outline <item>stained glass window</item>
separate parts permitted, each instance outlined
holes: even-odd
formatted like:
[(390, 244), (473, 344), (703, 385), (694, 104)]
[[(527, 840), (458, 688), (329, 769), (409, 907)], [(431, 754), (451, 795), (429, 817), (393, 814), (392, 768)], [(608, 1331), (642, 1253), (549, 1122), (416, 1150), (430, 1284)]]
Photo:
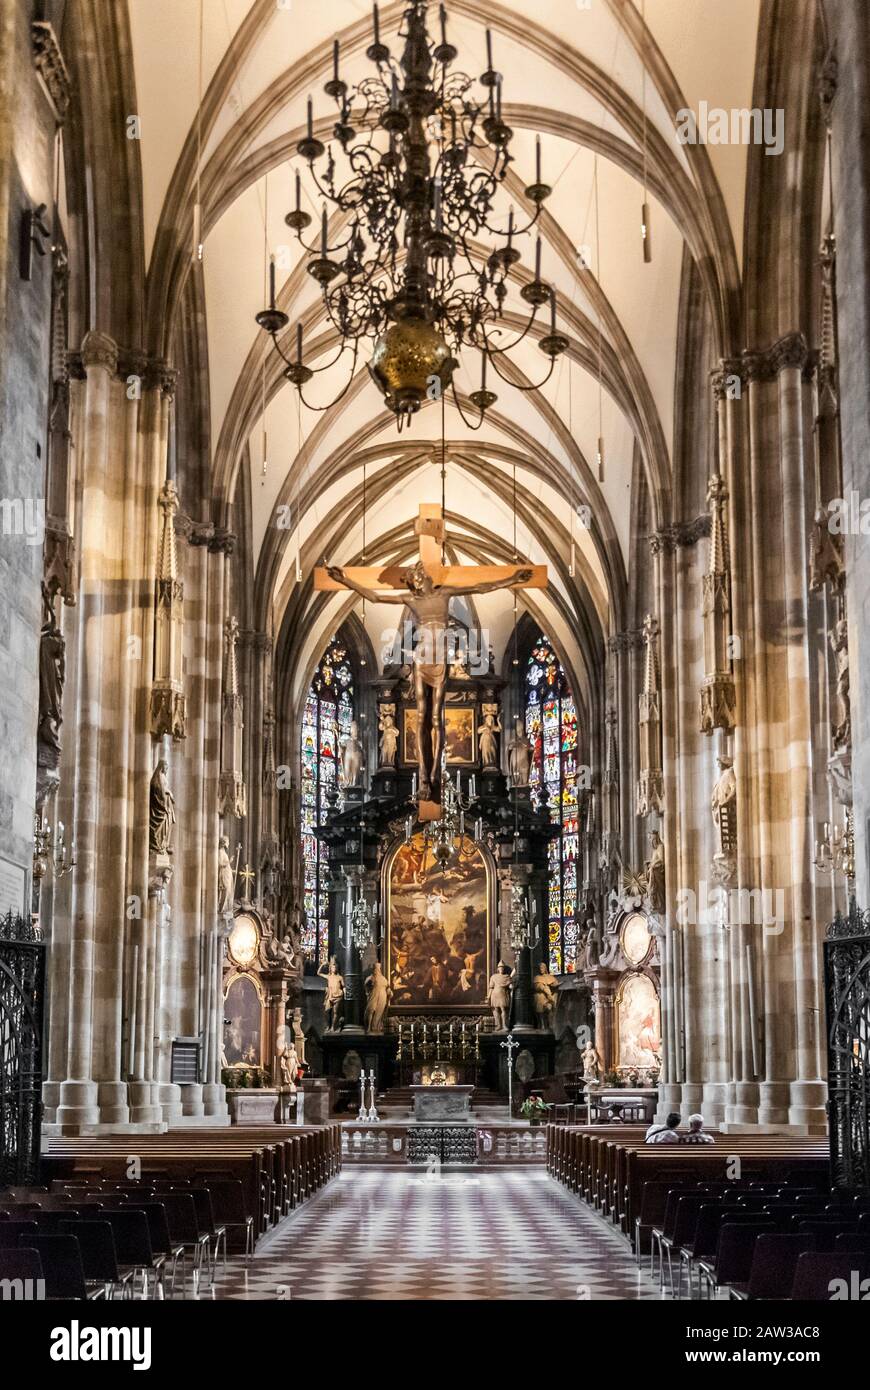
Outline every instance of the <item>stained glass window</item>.
[(301, 827), (303, 870), (303, 947), (305, 955), (319, 966), (327, 959), (329, 930), (328, 867), (326, 848), (317, 839), (314, 830), (325, 823), (330, 807), (330, 793), (337, 791), (337, 809), (344, 805), (338, 775), (340, 750), (354, 716), (354, 683), (345, 645), (337, 636), (332, 638), (312, 680), (304, 707), (301, 731)]
[(577, 719), (575, 703), (564, 671), (548, 638), (542, 634), (532, 646), (525, 669), (525, 724), (533, 749), (533, 760), (530, 780), (534, 805), (547, 809), (552, 822), (560, 825), (561, 834), (549, 842), (549, 875), (548, 934), (550, 968), (555, 973), (573, 973), (577, 964), (578, 930), (576, 921), (579, 843), (577, 770)]

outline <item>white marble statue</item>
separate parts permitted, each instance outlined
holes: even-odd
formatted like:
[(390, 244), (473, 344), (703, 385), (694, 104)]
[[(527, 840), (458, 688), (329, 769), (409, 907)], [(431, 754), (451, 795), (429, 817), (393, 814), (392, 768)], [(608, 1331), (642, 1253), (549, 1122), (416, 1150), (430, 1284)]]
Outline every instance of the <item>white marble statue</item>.
[(232, 914), (235, 896), (235, 875), (229, 855), (229, 841), (227, 836), (222, 835), (219, 840), (218, 863), (218, 911), (221, 916)]
[(525, 727), (522, 719), (516, 718), (514, 725), (514, 732), (508, 744), (508, 768), (513, 785), (517, 787), (525, 787), (529, 785), (532, 762), (532, 748), (526, 733)]
[(380, 740), (379, 745), (379, 759), (381, 767), (395, 767), (397, 760), (399, 730), (392, 712), (383, 711), (379, 721)]
[(365, 987), (368, 995), (365, 1012), (365, 1028), (367, 1033), (377, 1034), (384, 1032), (384, 1017), (392, 991), (379, 963), (376, 961), (365, 983)]
[(364, 766), (364, 759), (363, 748), (359, 738), (359, 731), (357, 722), (353, 720), (350, 725), (349, 734), (342, 747), (341, 754), (341, 781), (342, 785), (349, 788), (358, 786)]
[(511, 970), (504, 962), (500, 962), (496, 970), (490, 978), (487, 996), (487, 1002), (492, 1009), (494, 1025), (494, 1031), (507, 1031), (509, 1024), (509, 1020), (511, 1001)]

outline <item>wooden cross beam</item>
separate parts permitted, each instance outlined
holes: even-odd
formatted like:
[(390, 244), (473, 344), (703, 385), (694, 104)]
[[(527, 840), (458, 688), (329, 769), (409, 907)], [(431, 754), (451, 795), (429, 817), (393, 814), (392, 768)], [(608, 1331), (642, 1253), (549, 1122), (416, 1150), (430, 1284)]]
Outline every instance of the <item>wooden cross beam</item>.
[[(547, 567), (543, 565), (528, 566), (532, 576), (518, 583), (514, 580), (516, 565), (490, 565), (463, 566), (441, 564), (446, 530), (440, 504), (422, 503), (414, 525), (419, 547), (419, 560), (436, 585), (462, 590), (480, 584), (494, 584), (501, 580), (506, 586), (540, 589), (547, 588)], [(350, 580), (369, 589), (388, 591), (407, 588), (407, 568), (393, 564), (382, 568), (358, 566), (346, 568), (344, 572)], [(347, 586), (330, 576), (325, 568), (317, 567), (314, 573), (314, 589), (320, 591), (339, 591)]]

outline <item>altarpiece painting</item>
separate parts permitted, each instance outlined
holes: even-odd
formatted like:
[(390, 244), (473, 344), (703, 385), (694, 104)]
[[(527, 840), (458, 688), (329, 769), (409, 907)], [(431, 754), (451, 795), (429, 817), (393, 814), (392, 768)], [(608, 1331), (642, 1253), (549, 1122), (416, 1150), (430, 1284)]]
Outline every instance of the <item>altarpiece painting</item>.
[(392, 991), (391, 1010), (440, 1009), (446, 1012), (484, 1007), (491, 966), (490, 946), (494, 888), (492, 867), (483, 851), (468, 837), (463, 837), (451, 862), (444, 868), (435, 862), (422, 834), (415, 834), (409, 843), (401, 843), (389, 858), (385, 869), (387, 909), (386, 957)]

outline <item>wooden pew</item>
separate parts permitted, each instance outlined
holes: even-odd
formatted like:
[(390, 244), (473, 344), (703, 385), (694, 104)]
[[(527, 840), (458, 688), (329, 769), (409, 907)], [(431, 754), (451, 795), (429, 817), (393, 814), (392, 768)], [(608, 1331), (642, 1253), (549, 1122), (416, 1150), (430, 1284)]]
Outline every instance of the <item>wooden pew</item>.
[(42, 1159), (43, 1180), (79, 1176), (125, 1178), (131, 1153), (139, 1160), (143, 1176), (156, 1175), (189, 1178), (199, 1174), (206, 1182), (209, 1174), (227, 1174), (242, 1181), (249, 1212), (256, 1217), (256, 1230), (259, 1235), (336, 1174), (341, 1166), (340, 1125), (320, 1126), (179, 1130), (160, 1135), (102, 1136), (74, 1138), (51, 1138)]

